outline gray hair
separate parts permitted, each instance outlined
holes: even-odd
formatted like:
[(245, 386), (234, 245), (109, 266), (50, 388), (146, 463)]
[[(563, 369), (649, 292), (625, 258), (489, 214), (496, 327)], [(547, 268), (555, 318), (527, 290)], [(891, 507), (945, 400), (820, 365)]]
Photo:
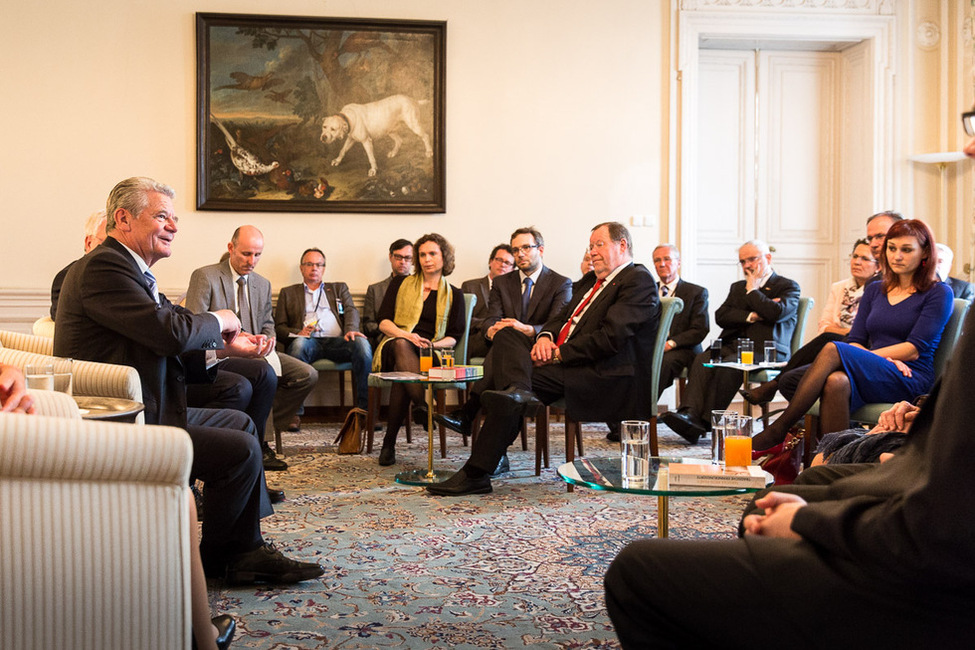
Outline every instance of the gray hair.
[(106, 213), (103, 209), (90, 214), (86, 221), (84, 232), (85, 237), (95, 237), (99, 228), (101, 222), (106, 219)]
[(758, 239), (752, 239), (743, 243), (739, 248), (739, 250), (744, 247), (749, 245), (754, 247), (758, 249), (762, 255), (767, 255), (771, 253), (771, 250), (769, 246), (764, 240)]
[(866, 220), (867, 224), (871, 223), (874, 219), (884, 217), (888, 218), (895, 222), (897, 221), (904, 220), (904, 217), (898, 212), (890, 210), (882, 211), (872, 215)]
[(657, 250), (662, 248), (666, 248), (670, 250), (673, 257), (679, 260), (681, 256), (680, 251), (676, 245), (671, 243), (661, 243), (654, 248), (652, 252), (653, 253)]
[(148, 205), (148, 192), (156, 192), (166, 195), (171, 199), (175, 197), (175, 191), (169, 186), (147, 177), (132, 177), (118, 183), (111, 191), (106, 204), (106, 212), (107, 218), (106, 233), (114, 230), (116, 225), (114, 217), (115, 212), (120, 208), (125, 210), (137, 217)]

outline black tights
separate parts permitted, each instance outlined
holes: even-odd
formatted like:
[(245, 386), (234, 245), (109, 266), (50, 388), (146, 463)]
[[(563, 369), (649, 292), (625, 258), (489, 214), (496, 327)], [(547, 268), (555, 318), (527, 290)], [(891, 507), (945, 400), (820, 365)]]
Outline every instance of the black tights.
[(820, 398), (820, 427), (823, 432), (839, 431), (848, 428), (850, 416), (850, 396), (851, 392), (849, 378), (843, 370), (837, 346), (833, 343), (829, 343), (821, 351), (805, 373), (796, 390), (795, 394), (782, 415), (761, 432), (753, 438), (753, 449), (762, 450), (775, 446), (783, 441), (790, 427), (802, 418), (816, 400)]
[[(425, 403), (423, 387), (418, 384), (409, 384), (396, 382), (391, 385), (388, 413), (387, 428), (383, 443), (383, 447), (394, 447), (399, 430), (409, 414), (411, 401), (418, 404)], [(420, 369), (418, 348), (410, 341), (406, 339), (399, 338), (389, 341), (386, 345), (391, 346), (394, 363), (394, 370), (419, 373)]]

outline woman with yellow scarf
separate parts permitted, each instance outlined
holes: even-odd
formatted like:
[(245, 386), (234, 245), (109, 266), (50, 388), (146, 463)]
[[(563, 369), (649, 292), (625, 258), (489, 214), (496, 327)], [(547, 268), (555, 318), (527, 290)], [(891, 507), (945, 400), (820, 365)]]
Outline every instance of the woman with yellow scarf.
[[(393, 278), (378, 312), (379, 328), (383, 336), (373, 358), (373, 370), (420, 372), (419, 351), (421, 347), (445, 348), (454, 346), (463, 334), (465, 323), (464, 298), (461, 290), (447, 283), (445, 278), (453, 272), (455, 263), (454, 248), (442, 235), (434, 233), (422, 236), (414, 245), (418, 263), (416, 271), (412, 275)], [(394, 383), (391, 388), (387, 427), (379, 457), (379, 464), (385, 466), (395, 464), (395, 444), (399, 429), (408, 415), (410, 402), (424, 404), (423, 388), (416, 384)]]

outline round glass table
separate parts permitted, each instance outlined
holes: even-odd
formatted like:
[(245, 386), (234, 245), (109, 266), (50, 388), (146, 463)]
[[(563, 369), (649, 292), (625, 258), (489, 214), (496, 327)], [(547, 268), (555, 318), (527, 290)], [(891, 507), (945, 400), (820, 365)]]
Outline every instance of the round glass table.
[[(697, 458), (663, 457), (652, 457), (650, 461), (649, 480), (644, 483), (635, 483), (624, 481), (622, 474), (620, 457), (607, 457), (603, 458), (580, 458), (560, 466), (557, 471), (559, 476), (567, 483), (600, 490), (652, 496), (658, 496), (658, 517), (657, 536), (664, 538), (669, 537), (669, 497), (715, 497), (758, 492), (761, 488), (752, 488), (669, 485), (667, 466), (672, 463), (681, 463), (685, 460), (696, 463), (707, 462)], [(766, 488), (773, 483), (773, 476), (766, 471)]]
[(425, 485), (442, 482), (454, 474), (456, 470), (435, 470), (433, 466), (434, 450), (433, 406), (434, 396), (434, 390), (438, 388), (446, 388), (458, 384), (470, 383), (479, 380), (481, 376), (475, 377), (452, 379), (430, 379), (425, 375), (414, 373), (397, 371), (374, 373), (370, 375), (384, 382), (395, 383), (422, 384), (426, 389), (427, 415), (428, 449), (428, 468), (408, 470), (398, 473), (395, 477), (395, 482), (406, 485)]

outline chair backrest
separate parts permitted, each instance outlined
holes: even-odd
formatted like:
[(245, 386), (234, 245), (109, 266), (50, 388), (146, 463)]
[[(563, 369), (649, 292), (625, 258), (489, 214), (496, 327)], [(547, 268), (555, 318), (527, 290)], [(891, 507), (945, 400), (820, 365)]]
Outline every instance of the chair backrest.
[(665, 344), (669, 336), (670, 327), (675, 316), (683, 311), (684, 304), (681, 298), (674, 297), (661, 298), (661, 308), (658, 323), (658, 331), (654, 344), (651, 371), (651, 390), (652, 414), (656, 414), (659, 390), (660, 373)]
[(455, 355), (454, 353), (455, 364), (462, 365), (467, 364), (468, 356), (468, 341), (473, 311), (477, 301), (477, 296), (469, 293), (464, 293), (465, 303), (465, 324), (464, 333), (458, 341), (455, 347)]
[(4, 330), (0, 330), (0, 347), (29, 352), (37, 354), (53, 355), (53, 338)]
[(954, 299), (952, 313), (943, 331), (942, 336), (934, 356), (933, 365), (935, 377), (940, 377), (951, 356), (953, 349), (961, 333), (965, 317), (970, 307), (970, 302), (963, 299)]
[(34, 335), (53, 339), (55, 328), (55, 321), (48, 316), (45, 316), (35, 321), (32, 326), (32, 332)]
[(791, 354), (794, 354), (803, 344), (804, 334), (812, 308), (815, 304), (815, 300), (810, 297), (800, 297), (798, 302), (797, 313), (797, 321), (790, 344)]

